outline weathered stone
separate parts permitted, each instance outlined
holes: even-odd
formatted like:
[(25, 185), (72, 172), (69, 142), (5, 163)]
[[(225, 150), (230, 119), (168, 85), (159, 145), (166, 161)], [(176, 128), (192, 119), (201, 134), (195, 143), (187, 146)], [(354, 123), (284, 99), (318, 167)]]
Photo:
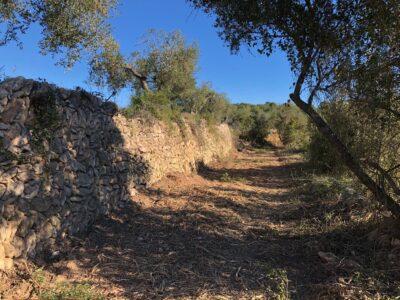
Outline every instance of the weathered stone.
[(0, 261), (4, 259), (5, 257), (5, 251), (3, 243), (0, 243)]
[(51, 206), (51, 202), (48, 199), (40, 197), (36, 197), (31, 200), (31, 205), (32, 209), (37, 211), (39, 212), (43, 212), (47, 211), (50, 207)]
[(24, 170), (21, 170), (19, 167), (18, 170), (17, 179), (23, 182), (25, 182), (33, 178), (33, 177), (30, 170), (26, 170), (24, 167)]
[(75, 160), (72, 160), (71, 163), (71, 169), (76, 172), (81, 171), (81, 172), (85, 172), (86, 170), (85, 166), (81, 163)]
[(1, 223), (0, 221), (0, 243), (2, 243), (6, 240), (7, 234), (7, 226), (6, 228), (7, 224), (4, 219)]
[(62, 154), (64, 150), (64, 147), (62, 142), (60, 138), (56, 137), (52, 140), (51, 145), (52, 149), (58, 154)]
[(21, 223), (20, 224), (16, 234), (19, 236), (24, 237), (26, 237), (32, 227), (34, 223), (34, 219), (32, 218), (25, 217)]
[(118, 110), (117, 105), (115, 103), (111, 102), (105, 102), (103, 103), (102, 103), (101, 107), (104, 111), (107, 114), (112, 116), (116, 114)]
[(77, 191), (74, 191), (74, 194), (78, 195), (82, 197), (87, 197), (85, 196), (93, 195), (93, 188), (91, 187), (80, 187), (75, 190)]
[(72, 202), (81, 202), (85, 199), (83, 197), (75, 196), (71, 197), (68, 199)]
[(87, 187), (91, 186), (92, 182), (93, 182), (92, 178), (88, 175), (84, 173), (79, 173), (77, 180), (77, 182), (78, 186), (83, 187)]
[(36, 181), (32, 181), (27, 185), (25, 185), (24, 194), (24, 198), (27, 199), (32, 199), (38, 195), (40, 187), (40, 183)]
[(6, 176), (11, 178), (17, 175), (18, 171), (18, 167), (13, 167), (11, 168), (5, 172), (4, 171), (3, 176)]
[[(175, 124), (172, 129), (159, 122), (149, 125), (139, 120), (127, 120), (121, 115), (114, 115), (117, 111), (113, 103), (103, 103), (97, 98), (82, 91), (71, 91), (60, 89), (46, 83), (36, 83), (32, 91), (33, 81), (17, 78), (0, 83), (0, 135), (3, 141), (3, 146), (12, 151), (16, 157), (0, 158), (0, 245), (7, 244), (12, 256), (27, 255), (32, 256), (45, 249), (62, 234), (72, 234), (84, 229), (100, 215), (108, 213), (111, 207), (122, 207), (119, 202), (128, 201), (135, 187), (156, 181), (169, 172), (192, 172), (197, 161), (209, 162), (216, 157), (226, 156), (232, 147), (229, 129), (225, 124), (216, 129), (221, 138), (216, 138), (208, 132), (206, 126), (200, 128), (198, 136), (187, 129), (188, 136), (184, 138)], [(33, 134), (32, 127), (38, 120), (31, 106), (31, 100), (27, 97), (32, 90), (30, 97), (46, 101), (45, 108), (54, 105), (58, 115), (56, 126), (49, 128), (51, 137)], [(0, 248), (0, 268), (5, 268), (10, 261), (1, 260)], [(200, 145), (199, 140), (204, 141), (204, 145)]]
[(52, 225), (50, 221), (47, 221), (42, 227), (39, 232), (38, 237), (41, 240), (48, 239), (56, 235), (56, 230), (54, 226)]
[(7, 130), (11, 127), (10, 126), (9, 124), (1, 123), (0, 124), (0, 130)]
[(25, 244), (24, 240), (20, 237), (14, 237), (14, 238), (12, 242), (12, 246), (14, 247), (14, 252), (12, 257), (10, 258), (17, 258), (22, 256), (25, 250)]
[(0, 183), (0, 198), (1, 200), (6, 193), (7, 189), (7, 185), (2, 183)]
[(26, 251), (28, 255), (32, 255), (34, 253), (37, 242), (37, 239), (36, 234), (34, 230), (31, 230), (28, 234), (25, 239), (25, 243)]
[(37, 163), (39, 164), (35, 164), (33, 167), (34, 172), (39, 175), (43, 173), (43, 171), (44, 163)]
[(3, 216), (6, 220), (10, 220), (15, 214), (15, 206), (11, 204), (6, 204), (5, 206), (4, 204), (3, 211)]
[(0, 242), (10, 241), (13, 239), (18, 228), (19, 222), (17, 221), (9, 221), (7, 222), (2, 222), (0, 226)]
[(10, 94), (9, 93), (8, 91), (4, 89), (0, 89), (0, 105), (2, 106), (6, 106), (8, 101), (8, 97), (6, 97)]
[(5, 253), (5, 257), (8, 258), (13, 258), (17, 257), (21, 254), (18, 249), (11, 244), (12, 243), (7, 242), (5, 243), (3, 243), (3, 245)]
[(11, 190), (12, 193), (16, 196), (21, 196), (23, 194), (24, 190), (24, 183), (20, 182), (18, 182), (14, 184)]
[(18, 99), (14, 99), (12, 100), (11, 100), (4, 112), (2, 114), (2, 122), (8, 124), (6, 123), (11, 123), (11, 122), (16, 120), (18, 115), (20, 112), (21, 111), (20, 108), (23, 102)]
[(13, 269), (13, 264), (14, 266), (13, 259), (9, 258), (5, 258), (2, 260), (0, 260), (0, 270), (7, 271), (9, 271)]

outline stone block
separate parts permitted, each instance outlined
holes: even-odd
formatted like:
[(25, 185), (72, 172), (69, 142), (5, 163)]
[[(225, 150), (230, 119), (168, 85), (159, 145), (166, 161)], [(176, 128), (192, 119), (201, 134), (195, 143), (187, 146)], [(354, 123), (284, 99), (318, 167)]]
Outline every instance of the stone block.
[(13, 259), (7, 258), (3, 258), (5, 259), (0, 259), (0, 270), (5, 271), (11, 271), (13, 268), (14, 262), (13, 264)]

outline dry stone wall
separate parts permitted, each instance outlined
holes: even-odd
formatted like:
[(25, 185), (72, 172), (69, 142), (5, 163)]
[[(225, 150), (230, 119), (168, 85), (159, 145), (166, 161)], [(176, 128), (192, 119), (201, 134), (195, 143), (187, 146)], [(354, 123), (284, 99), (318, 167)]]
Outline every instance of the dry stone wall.
[(114, 119), (124, 139), (124, 145), (128, 152), (135, 154), (145, 159), (148, 163), (150, 167), (150, 172), (148, 176), (148, 183), (153, 183), (157, 181), (167, 174), (175, 172), (182, 173), (190, 173), (195, 171), (199, 162), (206, 164), (219, 159), (229, 156), (234, 147), (230, 129), (227, 124), (223, 124), (209, 128), (205, 122), (197, 122), (195, 123), (187, 121), (179, 125), (175, 123), (168, 125), (162, 122), (155, 122), (149, 124), (140, 119), (128, 119), (118, 114)]
[(14, 259), (32, 257), (50, 250), (67, 236), (85, 230), (98, 217), (107, 213), (114, 207), (122, 206), (131, 199), (131, 191), (138, 186), (154, 182), (171, 172), (192, 172), (199, 160), (207, 163), (216, 158), (228, 155), (233, 148), (229, 128), (223, 124), (211, 132), (204, 124), (193, 129), (189, 124), (166, 126), (159, 122), (148, 126), (140, 120), (128, 120), (117, 114), (117, 107), (112, 103), (102, 101), (98, 98), (82, 90), (65, 90), (44, 82), (39, 82), (22, 78), (13, 78), (0, 83), (0, 269), (11, 269)]

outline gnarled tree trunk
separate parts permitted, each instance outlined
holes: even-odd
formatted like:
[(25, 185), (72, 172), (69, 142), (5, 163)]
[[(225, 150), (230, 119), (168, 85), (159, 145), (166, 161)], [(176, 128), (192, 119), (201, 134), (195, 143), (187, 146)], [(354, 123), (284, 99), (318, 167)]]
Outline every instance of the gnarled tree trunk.
[(395, 218), (400, 219), (400, 204), (395, 201), (389, 194), (366, 173), (359, 162), (353, 157), (345, 145), (341, 141), (326, 122), (314, 109), (311, 104), (304, 102), (299, 95), (294, 93), (290, 95), (291, 100), (305, 113), (309, 116), (318, 129), (323, 135), (339, 153), (345, 164), (357, 177), (373, 194), (380, 203), (392, 213)]
[(127, 72), (131, 74), (139, 80), (144, 91), (150, 91), (147, 81), (147, 77), (141, 74), (135, 70), (132, 66), (128, 65), (125, 69)]

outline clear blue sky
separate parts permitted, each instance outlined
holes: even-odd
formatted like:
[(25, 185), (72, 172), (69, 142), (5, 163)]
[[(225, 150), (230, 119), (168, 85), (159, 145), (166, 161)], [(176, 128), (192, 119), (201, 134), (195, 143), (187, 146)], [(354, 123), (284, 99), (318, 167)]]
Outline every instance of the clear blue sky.
[[(198, 82), (210, 82), (217, 91), (225, 93), (232, 102), (263, 103), (267, 101), (281, 103), (287, 100), (293, 78), (290, 71), (289, 65), (284, 55), (279, 52), (268, 58), (259, 55), (244, 48), (238, 55), (232, 55), (228, 48), (218, 36), (216, 30), (213, 26), (213, 18), (195, 10), (183, 0), (123, 0), (118, 13), (111, 21), (114, 34), (121, 45), (122, 51), (127, 54), (137, 49), (139, 40), (150, 28), (168, 31), (180, 30), (189, 42), (197, 42), (200, 48), (199, 70), (197, 74)], [(24, 76), (30, 78), (43, 78), (64, 87), (70, 88), (80, 86), (95, 92), (96, 88), (86, 84), (88, 73), (87, 65), (83, 62), (79, 63), (71, 70), (67, 70), (55, 65), (55, 60), (50, 56), (40, 56), (37, 42), (40, 36), (40, 28), (34, 26), (22, 39), (24, 45), (22, 51), (14, 43), (0, 48), (1, 63), (7, 76)], [(129, 91), (124, 91), (117, 96), (116, 102), (123, 107), (129, 103)]]

